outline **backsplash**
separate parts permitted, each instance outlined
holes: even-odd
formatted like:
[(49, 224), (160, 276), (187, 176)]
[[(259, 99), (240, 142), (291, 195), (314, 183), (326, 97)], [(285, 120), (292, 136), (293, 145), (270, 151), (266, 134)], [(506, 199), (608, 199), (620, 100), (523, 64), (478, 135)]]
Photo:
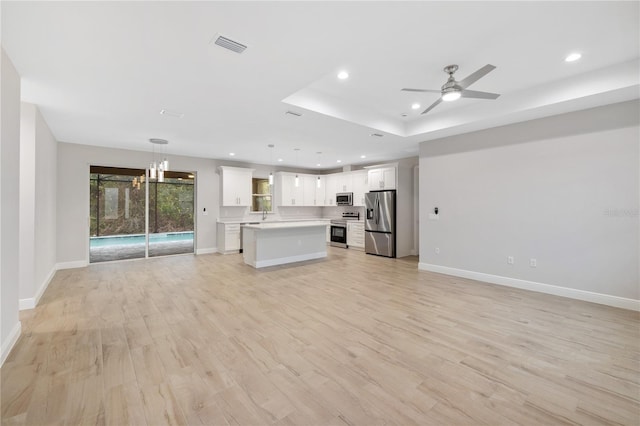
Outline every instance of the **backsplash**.
[[(349, 207), (345, 206), (325, 207), (290, 207), (285, 206), (281, 207), (276, 207), (276, 211), (267, 215), (267, 221), (306, 219), (321, 218), (337, 218), (342, 217), (342, 212), (359, 212), (362, 219), (364, 216), (364, 207)], [(249, 207), (220, 207), (219, 220), (232, 220), (251, 221), (262, 220), (262, 212), (249, 212)]]

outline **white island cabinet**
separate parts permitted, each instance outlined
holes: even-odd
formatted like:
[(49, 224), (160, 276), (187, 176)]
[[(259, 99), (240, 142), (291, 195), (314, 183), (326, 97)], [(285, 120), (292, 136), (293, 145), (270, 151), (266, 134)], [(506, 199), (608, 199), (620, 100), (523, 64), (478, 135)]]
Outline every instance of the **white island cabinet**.
[(254, 267), (259, 268), (327, 257), (326, 233), (327, 221), (302, 221), (298, 222), (263, 223), (252, 225), (245, 225), (243, 229), (243, 255), (245, 263)]

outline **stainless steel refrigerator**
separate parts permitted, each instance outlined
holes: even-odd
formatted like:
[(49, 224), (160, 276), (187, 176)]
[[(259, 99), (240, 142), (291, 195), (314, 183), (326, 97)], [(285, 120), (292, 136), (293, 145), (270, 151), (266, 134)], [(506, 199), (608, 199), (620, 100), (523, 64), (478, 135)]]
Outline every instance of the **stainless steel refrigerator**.
[(365, 205), (366, 209), (365, 220), (365, 253), (389, 257), (395, 257), (396, 229), (395, 223), (396, 213), (396, 191), (376, 191), (365, 194)]

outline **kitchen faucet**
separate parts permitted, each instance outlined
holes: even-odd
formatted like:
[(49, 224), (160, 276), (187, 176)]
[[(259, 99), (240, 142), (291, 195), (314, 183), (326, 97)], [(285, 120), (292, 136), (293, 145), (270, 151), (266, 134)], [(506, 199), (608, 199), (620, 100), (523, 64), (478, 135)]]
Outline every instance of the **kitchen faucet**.
[(266, 207), (263, 207), (263, 212), (262, 219), (263, 221), (266, 220), (267, 216), (267, 211)]

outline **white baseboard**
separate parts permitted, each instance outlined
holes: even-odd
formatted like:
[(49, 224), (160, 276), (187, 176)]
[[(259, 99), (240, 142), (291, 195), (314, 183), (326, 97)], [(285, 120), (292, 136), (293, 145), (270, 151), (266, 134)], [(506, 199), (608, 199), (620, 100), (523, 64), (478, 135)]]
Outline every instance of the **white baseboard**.
[(2, 342), (1, 346), (0, 357), (0, 366), (3, 365), (7, 357), (18, 340), (20, 336), (21, 332), (21, 323), (22, 322), (18, 321), (9, 334), (6, 339)]
[(320, 252), (301, 255), (292, 256), (280, 258), (266, 260), (256, 261), (254, 267), (259, 268), (273, 266), (303, 261), (316, 259), (323, 258), (327, 257), (327, 251), (323, 252)]
[(471, 271), (424, 263), (419, 263), (418, 268), (422, 270), (440, 273), (505, 286), (543, 293), (611, 306), (636, 311), (640, 311), (640, 300), (633, 299), (598, 293), (553, 285), (506, 277)]
[(33, 298), (19, 299), (19, 310), (32, 309), (36, 307), (40, 299), (50, 283), (55, 275), (57, 270), (55, 265), (51, 271), (47, 278), (40, 286), (40, 287)]
[(89, 263), (85, 260), (80, 260), (82, 261), (77, 261), (63, 262), (57, 263), (55, 269), (58, 270), (71, 269), (87, 267)]
[(214, 248), (210, 248), (196, 249), (196, 255), (209, 254), (217, 253), (218, 251), (216, 247), (212, 247)]

